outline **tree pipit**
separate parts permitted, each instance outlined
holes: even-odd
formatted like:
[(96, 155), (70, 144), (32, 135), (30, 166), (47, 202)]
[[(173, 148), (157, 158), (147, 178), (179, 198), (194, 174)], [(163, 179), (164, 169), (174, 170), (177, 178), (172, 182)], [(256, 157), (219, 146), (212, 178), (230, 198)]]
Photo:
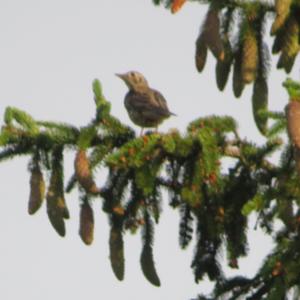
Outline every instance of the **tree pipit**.
[(160, 92), (154, 89), (150, 88), (147, 81), (144, 76), (140, 73), (135, 71), (131, 71), (124, 74), (115, 74), (123, 80), (129, 89), (129, 90), (125, 97), (124, 104), (129, 116), (133, 123), (141, 127), (141, 136), (143, 133), (143, 129), (148, 128), (155, 127), (157, 132), (158, 125), (162, 123), (165, 119), (175, 114), (169, 111), (166, 100)]

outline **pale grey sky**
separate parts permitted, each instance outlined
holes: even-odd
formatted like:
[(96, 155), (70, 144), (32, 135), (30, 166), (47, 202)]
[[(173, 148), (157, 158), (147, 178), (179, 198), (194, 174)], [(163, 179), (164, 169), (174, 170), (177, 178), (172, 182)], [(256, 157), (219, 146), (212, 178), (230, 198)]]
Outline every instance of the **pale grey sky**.
[[(187, 3), (178, 14), (172, 15), (162, 7), (155, 7), (150, 0), (76, 0), (52, 1), (30, 0), (23, 1), (1, 0), (0, 5), (0, 101), (1, 124), (5, 106), (15, 106), (29, 112), (37, 119), (69, 122), (78, 126), (86, 124), (94, 115), (94, 106), (91, 85), (94, 78), (99, 78), (102, 83), (106, 97), (112, 104), (112, 112), (124, 122), (131, 124), (123, 105), (126, 86), (113, 74), (134, 69), (143, 73), (151, 85), (161, 91), (168, 101), (170, 109), (179, 115), (170, 119), (161, 126), (162, 132), (174, 127), (183, 131), (189, 121), (200, 116), (212, 114), (228, 114), (238, 119), (242, 135), (258, 141), (263, 141), (254, 125), (251, 114), (251, 88), (247, 88), (242, 99), (236, 100), (232, 94), (230, 81), (225, 93), (220, 93), (216, 88), (214, 70), (215, 63), (210, 54), (208, 65), (202, 74), (197, 73), (194, 64), (194, 45), (206, 8), (195, 3)], [(95, 242), (91, 247), (84, 246), (78, 235), (78, 196), (76, 191), (66, 197), (71, 213), (71, 219), (67, 223), (67, 236), (63, 240), (55, 233), (48, 221), (44, 207), (33, 217), (27, 215), (27, 205), (29, 190), (29, 176), (26, 170), (28, 157), (0, 164), (1, 195), (0, 208), (0, 299), (11, 300), (90, 299), (119, 299), (142, 300), (165, 299), (180, 300), (192, 298), (200, 291), (209, 291), (210, 284), (195, 285), (190, 267), (193, 251), (192, 246), (186, 251), (180, 250), (178, 244), (178, 212), (166, 207), (157, 230), (154, 252), (157, 268), (162, 284), (162, 288), (154, 288), (144, 278), (139, 266), (140, 246), (140, 235), (126, 235), (126, 272), (124, 282), (119, 282), (113, 275), (108, 257), (108, 229), (106, 217), (102, 211), (100, 200), (94, 205), (96, 220)], [(250, 238), (255, 249), (250, 259), (240, 262), (245, 273), (253, 274), (268, 246), (268, 242), (256, 231)], [(288, 97), (280, 84), (285, 77), (283, 71), (271, 73), (270, 100), (272, 109), (283, 109)], [(66, 156), (66, 179), (72, 173), (74, 154)], [(293, 73), (295, 78), (299, 78), (299, 59)]]

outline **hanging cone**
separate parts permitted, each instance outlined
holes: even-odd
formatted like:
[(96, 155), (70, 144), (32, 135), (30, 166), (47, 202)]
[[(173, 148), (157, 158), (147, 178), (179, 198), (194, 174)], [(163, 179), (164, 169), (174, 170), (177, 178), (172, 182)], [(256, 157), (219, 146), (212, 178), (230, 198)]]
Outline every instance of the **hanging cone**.
[(148, 245), (145, 245), (143, 248), (141, 255), (140, 261), (142, 270), (144, 275), (147, 279), (148, 281), (154, 285), (159, 287), (161, 284), (160, 285), (160, 280), (156, 271), (154, 262), (153, 258), (152, 247)]
[(58, 195), (56, 195), (54, 191), (50, 189), (49, 188), (46, 196), (47, 206), (47, 212), (49, 220), (53, 227), (60, 236), (64, 237), (66, 233), (65, 226), (64, 218), (63, 216), (63, 212), (60, 206), (59, 207), (59, 202), (61, 202)]
[(288, 16), (290, 12), (290, 8), (292, 1), (293, 0), (275, 0), (275, 6), (276, 16), (271, 28), (271, 35), (272, 35), (276, 34), (279, 29), (281, 29), (285, 22), (287, 17)]
[(286, 108), (287, 126), (289, 136), (292, 143), (299, 149), (300, 149), (300, 102), (298, 101), (291, 101), (287, 104)]
[(110, 249), (110, 260), (113, 271), (116, 276), (120, 281), (124, 279), (124, 272), (125, 268), (124, 257), (124, 245), (123, 240), (122, 229), (113, 225), (112, 225), (110, 233), (109, 243)]
[(233, 90), (235, 97), (239, 98), (242, 94), (243, 90), (245, 86), (242, 76), (242, 52), (241, 50), (243, 49), (239, 49), (235, 52), (234, 56), (234, 60), (233, 79)]
[(45, 195), (45, 181), (44, 183), (43, 175), (37, 162), (36, 165), (32, 168), (31, 172), (30, 185), (30, 193), (28, 205), (28, 213), (31, 215), (35, 213), (41, 206), (43, 202)]
[(272, 48), (272, 54), (277, 54), (282, 51), (282, 49), (284, 45), (285, 32), (284, 28), (277, 32), (277, 33), (274, 39), (273, 45)]
[(66, 231), (65, 230), (65, 225), (64, 218), (68, 218), (69, 214), (64, 197), (63, 182), (63, 170), (62, 166), (63, 154), (63, 148), (58, 148), (53, 151), (52, 156), (52, 165), (51, 163), (52, 170), (50, 179), (50, 183), (48, 188), (46, 196), (47, 208), (47, 212), (50, 222), (54, 228), (60, 236), (65, 236)]
[(207, 57), (207, 47), (202, 34), (201, 33), (197, 39), (196, 44), (195, 62), (198, 72), (202, 72), (203, 69), (205, 65)]
[(220, 91), (223, 91), (225, 87), (228, 80), (229, 75), (233, 59), (233, 56), (231, 46), (229, 41), (226, 37), (223, 42), (224, 46), (225, 55), (224, 60), (218, 60), (216, 66), (216, 79), (217, 85)]
[(61, 214), (64, 219), (68, 219), (70, 218), (69, 211), (66, 205), (65, 197), (64, 197), (63, 193), (58, 193), (57, 196), (57, 206), (61, 212)]
[(156, 286), (160, 286), (160, 280), (157, 273), (153, 257), (153, 249), (152, 245), (153, 241), (153, 224), (148, 213), (145, 213), (144, 217), (145, 223), (142, 230), (142, 242), (143, 244), (142, 251), (140, 259), (141, 268), (144, 275), (149, 282)]
[(211, 7), (208, 12), (206, 16), (206, 19), (204, 24), (203, 33), (203, 37), (205, 42), (207, 46), (211, 51), (214, 56), (219, 60), (224, 60), (225, 56), (225, 53), (222, 39), (220, 33), (220, 29), (219, 10), (215, 8)]
[(79, 234), (83, 242), (87, 245), (88, 245), (92, 244), (94, 235), (94, 217), (92, 208), (88, 202), (89, 201), (85, 201), (81, 206), (80, 211), (80, 225)]
[(255, 122), (259, 130), (262, 134), (266, 134), (267, 128), (267, 123), (268, 119), (265, 117), (261, 116), (261, 111), (266, 110), (268, 107), (268, 86), (266, 78), (259, 76), (256, 80), (253, 87), (252, 104), (252, 109)]
[(58, 204), (62, 211), (62, 215), (64, 219), (69, 219), (70, 217), (69, 211), (67, 206), (66, 203), (65, 198), (62, 194), (61, 197), (58, 199), (60, 199)]
[(99, 193), (100, 191), (96, 185), (92, 177), (92, 175), (89, 161), (86, 154), (85, 150), (79, 150), (76, 155), (75, 162), (74, 161), (75, 169), (75, 173), (80, 184), (88, 193), (95, 194)]
[(299, 28), (300, 25), (298, 21), (294, 16), (290, 16), (288, 20), (285, 28), (284, 31), (283, 43), (282, 52), (278, 61), (277, 66), (278, 69), (283, 68), (288, 74), (292, 69), (293, 65), (297, 55), (300, 49), (299, 40), (300, 29)]
[(241, 70), (243, 81), (246, 84), (250, 83), (254, 81), (256, 76), (258, 64), (258, 47), (256, 35), (255, 30), (252, 28), (248, 26), (251, 24), (248, 24), (244, 37), (242, 49), (242, 61)]

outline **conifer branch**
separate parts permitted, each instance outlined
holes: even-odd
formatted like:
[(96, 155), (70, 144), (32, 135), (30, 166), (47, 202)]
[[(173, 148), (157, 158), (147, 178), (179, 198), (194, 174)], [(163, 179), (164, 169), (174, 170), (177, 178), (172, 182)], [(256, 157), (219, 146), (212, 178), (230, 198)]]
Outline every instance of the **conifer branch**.
[[(192, 264), (196, 282), (206, 275), (217, 284), (212, 299), (233, 293), (231, 298), (269, 295), (274, 290), (283, 294), (296, 285), (300, 266), (295, 271), (289, 262), (295, 259), (292, 254), (299, 255), (297, 239), (300, 221), (300, 211), (294, 211), (300, 200), (299, 175), (300, 171), (297, 145), (298, 133), (297, 119), (292, 120), (290, 114), (296, 101), (299, 84), (292, 81), (285, 82), (292, 99), (287, 116), (280, 112), (262, 112), (274, 121), (272, 136), (264, 144), (259, 146), (240, 137), (235, 119), (227, 116), (209, 116), (192, 121), (183, 135), (173, 129), (166, 133), (149, 133), (137, 138), (132, 130), (110, 114), (110, 103), (104, 98), (99, 81), (94, 81), (94, 88), (96, 107), (96, 117), (85, 126), (78, 128), (69, 124), (35, 120), (25, 112), (11, 108), (6, 111), (5, 122), (0, 134), (1, 151), (0, 160), (6, 159), (25, 154), (31, 156), (29, 167), (31, 191), (29, 197), (28, 212), (33, 215), (42, 205), (45, 196), (49, 221), (60, 236), (66, 235), (65, 223), (69, 215), (64, 195), (64, 170), (63, 159), (65, 151), (75, 151), (74, 172), (67, 185), (66, 192), (78, 187), (81, 196), (79, 236), (87, 246), (93, 242), (94, 218), (91, 202), (100, 198), (103, 204), (103, 210), (109, 217), (111, 229), (109, 242), (111, 266), (117, 278), (122, 281), (125, 273), (124, 234), (127, 229), (134, 234), (141, 227), (143, 246), (140, 261), (143, 273), (150, 282), (159, 287), (160, 282), (154, 265), (152, 247), (155, 223), (159, 223), (161, 212), (161, 189), (167, 189), (170, 200), (169, 205), (180, 210), (180, 224), (179, 239), (182, 249), (189, 245), (194, 229), (197, 237), (196, 249)], [(226, 279), (220, 260), (220, 252), (225, 246), (230, 268), (238, 268), (238, 258), (248, 255), (247, 226), (249, 215), (259, 211), (259, 226), (277, 238), (277, 250), (270, 254), (256, 276), (251, 279), (242, 278)], [(291, 142), (282, 149), (283, 141), (279, 136), (279, 129), (285, 129), (288, 125)], [(106, 181), (100, 185), (95, 179), (95, 173), (103, 168), (109, 169)], [(272, 225), (277, 218), (285, 224), (282, 232), (276, 231)], [(281, 152), (280, 164), (271, 163), (270, 158), (275, 151)], [(232, 158), (232, 166), (224, 171), (222, 166), (224, 157)], [(287, 284), (281, 290), (279, 283), (284, 274), (289, 274)], [(49, 182), (44, 182), (43, 172), (49, 172)]]

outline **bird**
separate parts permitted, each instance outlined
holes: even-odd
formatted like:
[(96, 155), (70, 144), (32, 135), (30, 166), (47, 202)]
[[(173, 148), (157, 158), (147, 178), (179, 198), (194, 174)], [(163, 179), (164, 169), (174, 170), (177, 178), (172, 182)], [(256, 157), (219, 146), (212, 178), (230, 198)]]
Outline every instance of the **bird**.
[(169, 110), (166, 99), (164, 97), (160, 92), (150, 87), (146, 79), (140, 72), (134, 71), (130, 71), (123, 74), (115, 74), (123, 80), (129, 89), (128, 93), (125, 95), (124, 104), (130, 118), (133, 123), (141, 127), (141, 131), (140, 136), (142, 136), (144, 128), (156, 128), (157, 133), (158, 127), (164, 120), (168, 118), (172, 115), (176, 115)]

